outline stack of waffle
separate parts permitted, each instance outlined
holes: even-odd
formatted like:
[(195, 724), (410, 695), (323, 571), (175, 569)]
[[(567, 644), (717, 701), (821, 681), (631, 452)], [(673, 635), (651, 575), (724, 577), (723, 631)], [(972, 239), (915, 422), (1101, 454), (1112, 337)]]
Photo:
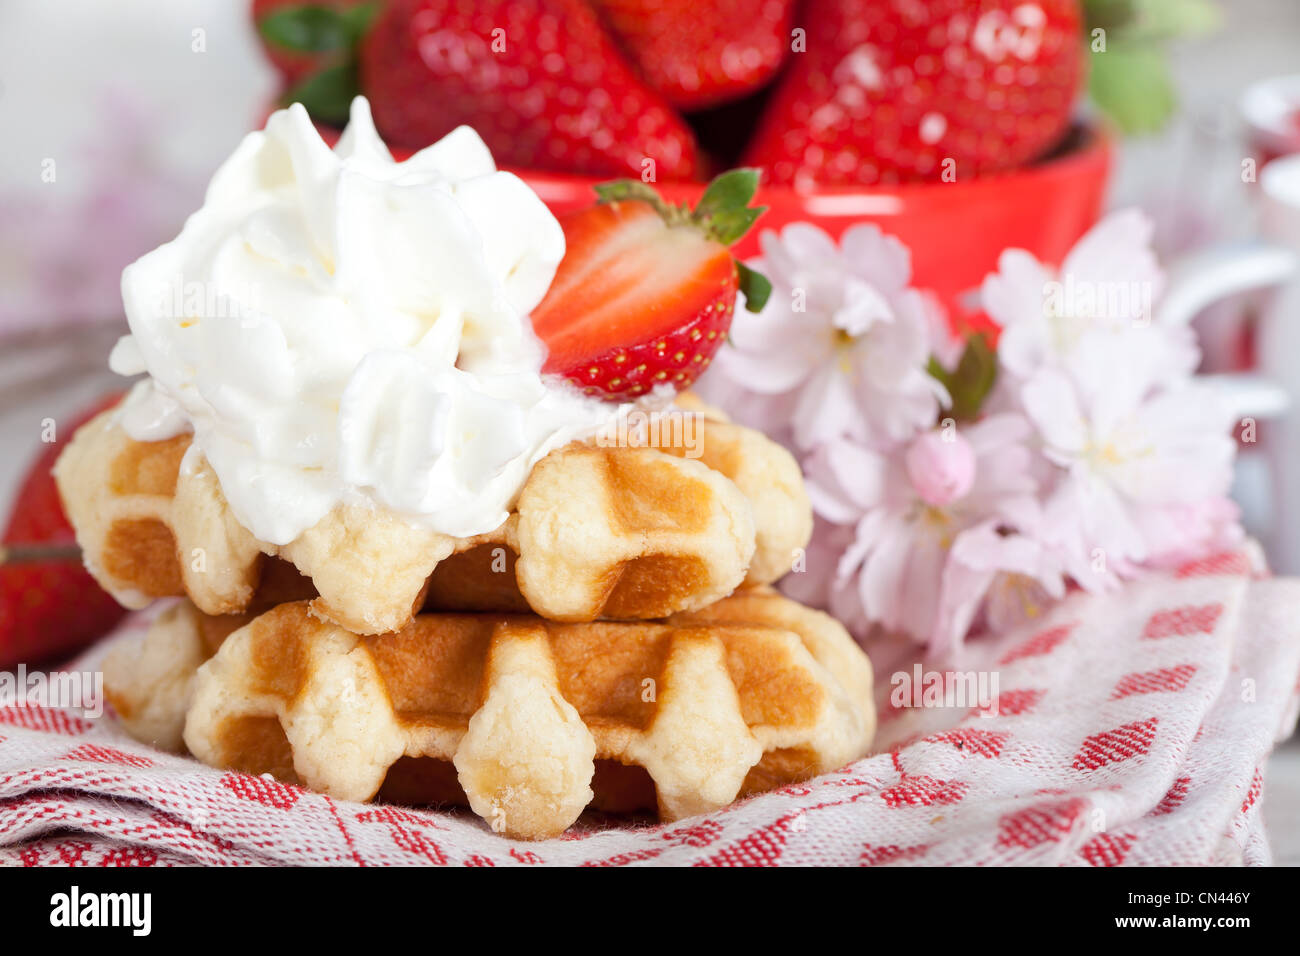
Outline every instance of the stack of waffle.
[(130, 439), (111, 410), (80, 429), (55, 468), (60, 491), (92, 574), (124, 604), (137, 608), (161, 597), (181, 597), (138, 642), (117, 646), (104, 665), (107, 698), (131, 735), (165, 749), (186, 749), (208, 765), (277, 776), (344, 799), (467, 804), (500, 833), (534, 840), (560, 834), (589, 806), (609, 812), (655, 811), (668, 820), (722, 807), (735, 799), (840, 767), (865, 753), (874, 729), (870, 664), (837, 621), (778, 595), (767, 586), (792, 568), (810, 534), (811, 514), (797, 465), (783, 449), (760, 434), (699, 409), (693, 444), (665, 434), (638, 448), (573, 443), (536, 463), (508, 519), (495, 532), (461, 540), (424, 529), (375, 507), (341, 506), (286, 546), (258, 542), (232, 515), (218, 480), (188, 435), (150, 443)]

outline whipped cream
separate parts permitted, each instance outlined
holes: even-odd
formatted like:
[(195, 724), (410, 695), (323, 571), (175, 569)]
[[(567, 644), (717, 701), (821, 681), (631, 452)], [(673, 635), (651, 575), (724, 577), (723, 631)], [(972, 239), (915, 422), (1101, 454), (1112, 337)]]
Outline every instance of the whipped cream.
[(126, 268), (121, 285), (131, 333), (116, 345), (109, 363), (120, 375), (150, 374), (131, 391), (122, 411), (123, 426), (137, 440), (158, 440), (189, 430), (218, 478), (236, 518), (265, 543), (286, 545), (340, 504), (377, 504), (445, 534), (467, 536), (492, 531), (505, 519), (533, 464), (554, 448), (614, 425), (631, 408), (590, 399), (540, 374), (544, 354), (527, 317), (547, 290), (565, 250), (563, 231), (539, 198), (516, 176), (499, 170), (476, 132), (464, 126), (402, 163), (395, 162), (376, 132), (366, 99), (357, 98), (345, 133), (331, 151), (299, 104), (271, 115), (264, 130), (248, 135), (214, 176), (204, 202), (176, 238)]

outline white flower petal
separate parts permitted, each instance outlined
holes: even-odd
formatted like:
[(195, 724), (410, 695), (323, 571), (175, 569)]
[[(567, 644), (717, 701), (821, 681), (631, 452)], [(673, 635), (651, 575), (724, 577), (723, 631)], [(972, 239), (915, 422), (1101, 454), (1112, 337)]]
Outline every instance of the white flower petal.
[(1073, 387), (1064, 375), (1049, 369), (1040, 371), (1021, 387), (1020, 394), (1025, 412), (1032, 421), (1047, 444), (1067, 453), (1081, 453), (1088, 443), (1088, 426), (1082, 416)]
[(1020, 249), (1007, 249), (999, 256), (998, 271), (987, 276), (981, 286), (981, 302), (985, 310), (1005, 331), (1022, 322), (1041, 321), (1044, 317), (1044, 293), (1051, 274), (1030, 253)]
[(886, 235), (875, 224), (861, 224), (849, 228), (842, 235), (840, 241), (843, 259), (847, 266), (868, 283), (886, 294), (896, 293), (906, 288), (911, 277), (911, 251), (895, 237)]

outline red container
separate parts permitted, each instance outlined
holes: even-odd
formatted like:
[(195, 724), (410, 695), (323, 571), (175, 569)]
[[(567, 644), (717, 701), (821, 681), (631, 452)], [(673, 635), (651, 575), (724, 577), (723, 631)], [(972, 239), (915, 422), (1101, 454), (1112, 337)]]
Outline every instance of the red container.
[[(955, 329), (985, 326), (971, 294), (995, 267), (1000, 253), (1006, 248), (1024, 248), (1044, 262), (1058, 264), (1071, 247), (1099, 218), (1104, 203), (1112, 160), (1112, 141), (1102, 132), (1081, 129), (1072, 139), (1072, 145), (1050, 158), (1008, 173), (953, 183), (929, 183), (863, 188), (841, 187), (802, 192), (789, 187), (761, 186), (756, 202), (770, 207), (751, 233), (736, 246), (741, 259), (758, 254), (760, 233), (800, 221), (813, 223), (837, 239), (851, 225), (874, 222), (907, 245), (912, 253), (913, 285), (935, 291), (948, 309)], [(607, 180), (533, 170), (512, 170), (522, 177), (557, 215), (594, 202), (593, 185)], [(660, 183), (655, 185), (669, 202), (696, 201), (705, 186), (692, 183)], [(398, 160), (408, 157), (410, 152), (394, 151)]]
[[(982, 326), (970, 294), (994, 268), (1003, 249), (1024, 248), (1046, 263), (1059, 263), (1074, 243), (1098, 220), (1104, 204), (1112, 158), (1111, 140), (1098, 132), (1086, 132), (1075, 147), (1054, 158), (1008, 173), (963, 182), (911, 184), (863, 189), (838, 187), (803, 193), (788, 187), (762, 186), (755, 201), (770, 207), (735, 250), (742, 259), (759, 254), (758, 234), (799, 221), (811, 222), (837, 238), (855, 223), (875, 223), (911, 248), (914, 285), (935, 291), (948, 308), (955, 327)], [(593, 202), (592, 186), (602, 180), (545, 172), (516, 170), (556, 214)], [(691, 183), (660, 183), (655, 186), (670, 202), (696, 201), (705, 187)]]

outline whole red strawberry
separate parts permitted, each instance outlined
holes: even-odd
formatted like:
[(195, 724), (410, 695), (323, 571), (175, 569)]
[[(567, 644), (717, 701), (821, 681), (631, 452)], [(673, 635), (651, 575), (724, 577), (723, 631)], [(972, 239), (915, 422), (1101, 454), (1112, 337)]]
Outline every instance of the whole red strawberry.
[(773, 77), (790, 51), (794, 0), (594, 0), (594, 6), (649, 84), (681, 110), (692, 111), (735, 99), (756, 90)]
[(808, 0), (800, 23), (806, 30), (806, 52), (796, 53), (744, 160), (767, 168), (772, 183), (868, 185), (883, 182), (963, 179), (1025, 163), (1049, 151), (1065, 134), (1084, 70), (1079, 0)]
[[(77, 650), (108, 631), (126, 613), (90, 576), (78, 559), (58, 561), (0, 564), (0, 669), (9, 669), (20, 663), (47, 661)], [(64, 444), (82, 423), (120, 400), (118, 395), (103, 400), (71, 424), (59, 423), (58, 440), (47, 444), (28, 470), (19, 489), (3, 538), (4, 543), (75, 545), (75, 537), (62, 508), (51, 470)]]
[(728, 247), (746, 232), (765, 208), (749, 206), (758, 184), (758, 171), (740, 168), (721, 175), (712, 182), (694, 209), (666, 204), (654, 189), (638, 181), (623, 180), (596, 187), (601, 203), (562, 216), (567, 250), (546, 297), (532, 313), (533, 328), (549, 349), (544, 371), (561, 375), (591, 395), (614, 401), (632, 400), (662, 385), (678, 391), (689, 386), (707, 366), (730, 328), (738, 289), (744, 291), (748, 309), (759, 311), (771, 290), (767, 280), (734, 260)]
[(376, 123), (391, 144), (415, 148), (429, 145), (463, 123), (475, 127), (501, 164), (602, 176), (651, 173), (653, 179), (691, 179), (699, 172), (699, 161), (693, 134), (663, 98), (643, 84), (605, 33), (593, 11), (579, 0), (391, 0), (362, 41), (360, 57), (361, 90), (369, 96)]

